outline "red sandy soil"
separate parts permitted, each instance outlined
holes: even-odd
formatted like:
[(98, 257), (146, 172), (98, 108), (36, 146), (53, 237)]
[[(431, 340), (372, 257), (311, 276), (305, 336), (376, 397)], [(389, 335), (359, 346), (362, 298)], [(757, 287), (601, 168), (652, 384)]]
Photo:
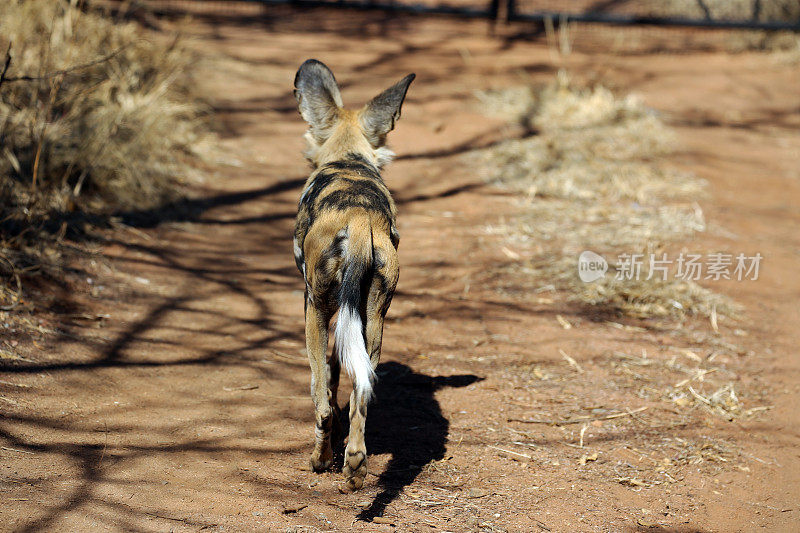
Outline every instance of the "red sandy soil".
[[(19, 531), (214, 531), (799, 531), (800, 523), (798, 308), (800, 243), (800, 69), (767, 53), (610, 53), (600, 38), (561, 61), (542, 39), (506, 39), (490, 35), (485, 22), (267, 10), (271, 17), (200, 18), (188, 27), (197, 47), (214, 58), (206, 84), (218, 113), (227, 163), (195, 191), (197, 199), (158, 212), (158, 225), (146, 216), (127, 218), (132, 228), (115, 231), (91, 264), (93, 290), (75, 280), (61, 305), (75, 313), (52, 315), (63, 335), (15, 346), (24, 361), (3, 361), (0, 386), (0, 529)], [(601, 82), (621, 93), (637, 92), (676, 128), (683, 147), (671, 162), (709, 181), (709, 196), (699, 199), (711, 229), (685, 245), (688, 251), (760, 252), (765, 257), (759, 281), (714, 284), (746, 308), (738, 322), (721, 321), (719, 335), (698, 320), (678, 330), (602, 315), (576, 304), (519, 291), (504, 240), (484, 230), (521, 209), (510, 194), (487, 185), (462, 154), (519, 132), (479, 113), (474, 90), (550, 81), (560, 65), (584, 83)], [(307, 467), (313, 430), (308, 367), (304, 357), (302, 284), (292, 260), (291, 235), (297, 199), (308, 170), (301, 156), (303, 125), (295, 108), (290, 86), (297, 66), (310, 56), (332, 65), (348, 102), (361, 103), (409, 71), (418, 73), (391, 143), (400, 157), (384, 174), (400, 205), (401, 280), (387, 324), (377, 401), (370, 408), (367, 443), (371, 470), (363, 491), (341, 494), (341, 472), (314, 474)], [(771, 406), (768, 410), (729, 421), (698, 408), (683, 411), (662, 398), (640, 394), (612, 363), (614, 351), (665, 359), (676, 348), (691, 348), (706, 357), (720, 341), (737, 345), (714, 360), (735, 385), (745, 408)], [(580, 424), (557, 426), (508, 420), (601, 417), (644, 407), (638, 414), (589, 423), (580, 449)], [(558, 350), (569, 353), (587, 372), (573, 372)], [(560, 315), (574, 327), (565, 330), (555, 316)], [(614, 327), (608, 320), (645, 329)]]

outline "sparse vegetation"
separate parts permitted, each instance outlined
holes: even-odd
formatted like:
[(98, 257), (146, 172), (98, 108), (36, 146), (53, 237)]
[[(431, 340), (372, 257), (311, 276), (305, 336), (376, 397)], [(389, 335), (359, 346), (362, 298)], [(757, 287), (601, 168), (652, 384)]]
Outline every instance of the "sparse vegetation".
[(0, 3), (0, 54), (11, 59), (0, 89), (0, 221), (0, 303), (12, 304), (20, 299), (15, 281), (20, 273), (55, 262), (59, 247), (52, 247), (52, 236), (62, 236), (72, 222), (82, 220), (77, 215), (107, 215), (116, 210), (152, 207), (177, 195), (177, 185), (192, 178), (212, 139), (204, 125), (203, 107), (193, 89), (192, 68), (195, 57), (175, 40), (169, 43), (145, 34), (138, 25), (110, 20), (81, 3), (62, 0), (16, 0)]
[(657, 278), (633, 280), (618, 281), (611, 275), (588, 285), (578, 280), (576, 264), (579, 253), (587, 248), (612, 259), (621, 253), (653, 253), (663, 251), (668, 244), (705, 229), (704, 217), (696, 199), (703, 194), (704, 183), (695, 177), (665, 167), (657, 159), (674, 149), (674, 134), (655, 113), (632, 96), (619, 99), (602, 86), (588, 90), (574, 89), (563, 72), (556, 83), (537, 92), (527, 88), (479, 94), (488, 111), (511, 118), (537, 134), (525, 139), (506, 142), (481, 154), (488, 178), (522, 193), (527, 214), (511, 226), (492, 229), (506, 233), (522, 245), (535, 242), (542, 250), (520, 268), (542, 284), (551, 283), (582, 302), (639, 317), (733, 314), (736, 307), (726, 298), (687, 280)]

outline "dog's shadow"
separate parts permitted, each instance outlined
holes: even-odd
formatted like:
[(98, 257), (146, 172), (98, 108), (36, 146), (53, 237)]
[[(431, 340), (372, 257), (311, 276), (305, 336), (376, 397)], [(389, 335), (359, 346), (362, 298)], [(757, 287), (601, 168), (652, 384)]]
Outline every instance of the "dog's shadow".
[[(464, 387), (481, 380), (478, 376), (470, 375), (441, 376), (433, 377), (417, 373), (407, 366), (396, 362), (385, 362), (377, 367), (378, 380), (375, 397), (369, 406), (366, 427), (366, 446), (369, 455), (391, 454), (391, 459), (377, 481), (381, 490), (375, 497), (370, 506), (357, 515), (359, 520), (370, 521), (374, 518), (382, 515), (387, 505), (397, 497), (404, 487), (411, 484), (428, 463), (444, 458), (450, 422), (443, 416), (435, 395), (436, 390), (446, 387)], [(342, 429), (347, 430), (348, 404), (341, 411)], [(337, 453), (337, 467), (341, 466), (342, 456)]]

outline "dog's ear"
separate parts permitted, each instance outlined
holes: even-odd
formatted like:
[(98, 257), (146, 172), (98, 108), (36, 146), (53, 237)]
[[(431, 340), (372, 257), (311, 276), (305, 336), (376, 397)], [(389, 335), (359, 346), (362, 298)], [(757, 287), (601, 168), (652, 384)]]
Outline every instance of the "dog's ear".
[(320, 145), (329, 137), (338, 117), (338, 113), (343, 104), (338, 86), (331, 70), (323, 63), (314, 59), (309, 59), (302, 64), (297, 73), (294, 82), (295, 89), (294, 93), (302, 117), (310, 126), (311, 134)]
[(366, 136), (373, 147), (377, 148), (384, 145), (386, 136), (394, 127), (401, 114), (401, 108), (410, 84), (415, 78), (415, 74), (411, 73), (370, 101), (361, 112), (361, 124)]

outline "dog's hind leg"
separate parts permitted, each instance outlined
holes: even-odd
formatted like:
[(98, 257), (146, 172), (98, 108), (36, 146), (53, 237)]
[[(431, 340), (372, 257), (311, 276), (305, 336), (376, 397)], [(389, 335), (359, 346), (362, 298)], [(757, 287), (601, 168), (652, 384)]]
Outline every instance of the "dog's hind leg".
[(315, 442), (310, 461), (312, 469), (318, 472), (330, 468), (333, 457), (331, 443), (331, 432), (333, 415), (329, 400), (329, 370), (326, 361), (326, 356), (328, 340), (328, 327), (329, 317), (324, 316), (322, 311), (316, 308), (312, 302), (308, 301), (306, 308), (306, 343), (311, 372), (311, 394), (315, 408)]

